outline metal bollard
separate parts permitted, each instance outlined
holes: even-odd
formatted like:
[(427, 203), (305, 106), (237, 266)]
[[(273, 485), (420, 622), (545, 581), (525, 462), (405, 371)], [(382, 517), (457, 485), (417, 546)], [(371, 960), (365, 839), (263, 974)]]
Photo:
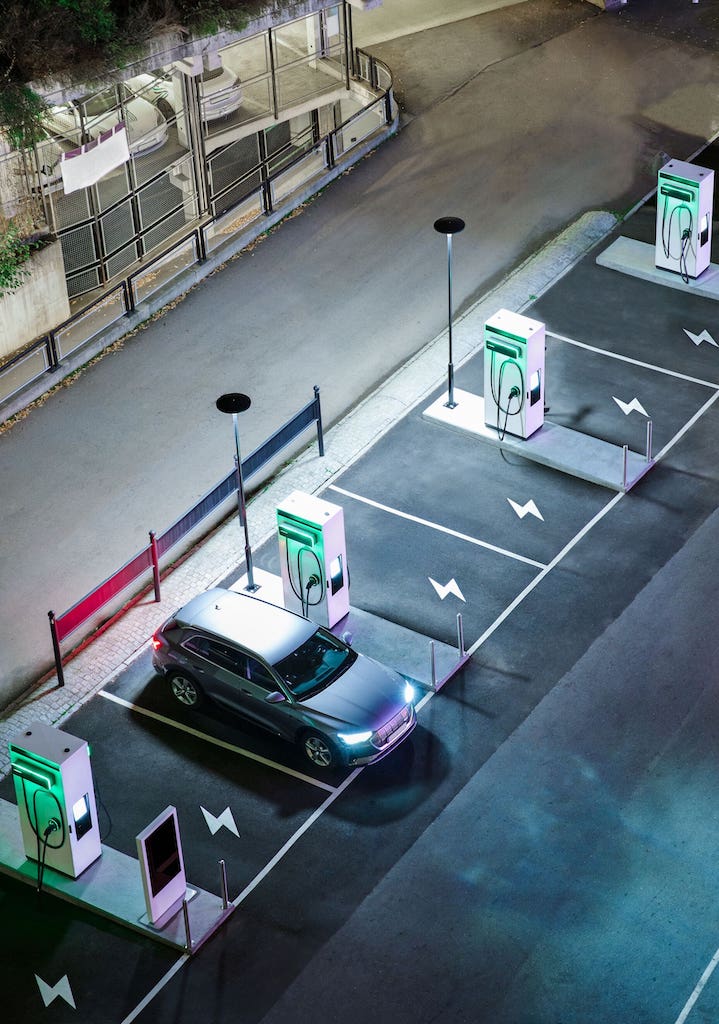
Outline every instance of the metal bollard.
[(647, 421), (646, 440), (646, 461), (649, 462), (652, 458), (652, 443), (653, 423), (651, 419)]
[(190, 927), (188, 903), (186, 898), (183, 898), (183, 902), (182, 904), (186, 937), (186, 949), (188, 953), (192, 953), (192, 943)]
[(459, 658), (460, 660), (465, 656), (464, 642), (462, 614), (457, 612), (457, 627), (458, 645)]
[(219, 862), (221, 891), (222, 899), (222, 906), (223, 910), (227, 910), (229, 905), (227, 881), (225, 861), (222, 858)]

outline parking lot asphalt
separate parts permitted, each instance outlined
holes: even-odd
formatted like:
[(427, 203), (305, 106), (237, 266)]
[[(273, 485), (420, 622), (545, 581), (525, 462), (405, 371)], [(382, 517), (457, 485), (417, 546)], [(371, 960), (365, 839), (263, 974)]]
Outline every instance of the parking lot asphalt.
[[(195, 712), (174, 706), (145, 649), (62, 726), (91, 742), (104, 842), (133, 856), (135, 834), (168, 803), (178, 807), (189, 882), (218, 892), (217, 860), (225, 859), (236, 912), (198, 956), (189, 959), (9, 880), (0, 880), (0, 903), (9, 936), (0, 972), (10, 1020), (185, 1022), (295, 1023), (319, 1019), (496, 1022), (503, 1024), (569, 1024), (619, 1019), (645, 1024), (713, 1021), (718, 1015), (715, 825), (718, 642), (714, 606), (719, 555), (719, 468), (715, 457), (719, 394), (716, 311), (710, 301), (629, 278), (594, 263), (610, 236), (524, 311), (547, 324), (547, 419), (641, 450), (651, 417), (657, 465), (630, 493), (615, 493), (461, 437), (421, 418), (437, 390), (399, 419), (363, 456), (332, 477), (321, 493), (344, 507), (354, 609), (408, 630), (418, 648), (453, 641), (459, 611), (472, 661), (437, 694), (425, 694), (414, 735), (390, 757), (370, 768), (324, 775), (306, 767), (292, 750), (211, 708)], [(457, 387), (480, 394), (483, 383), (481, 350), (457, 369)], [(616, 230), (651, 241), (654, 229), (651, 202)], [(277, 542), (271, 537), (254, 552), (257, 566), (277, 572)], [(59, 995), (45, 1008), (38, 978), (51, 987), (66, 979), (75, 1005)], [(227, 822), (213, 834), (206, 813)], [(0, 797), (13, 799), (5, 778)]]

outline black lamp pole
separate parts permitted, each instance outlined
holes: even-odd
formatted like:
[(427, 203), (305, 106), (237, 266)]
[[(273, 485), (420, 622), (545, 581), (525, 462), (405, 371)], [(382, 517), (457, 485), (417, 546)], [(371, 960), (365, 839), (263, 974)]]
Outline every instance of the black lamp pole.
[(238, 502), (238, 512), (240, 524), (244, 531), (245, 547), (245, 554), (247, 569), (247, 585), (244, 589), (248, 591), (256, 591), (260, 586), (254, 582), (252, 556), (249, 538), (246, 510), (238, 425), (238, 414), (250, 408), (251, 402), (249, 396), (239, 393), (229, 393), (221, 396), (216, 401), (216, 408), (223, 413), (232, 414), (235, 438)]
[(453, 234), (461, 232), (465, 226), (465, 222), (457, 217), (444, 217), (434, 221), (434, 228), (438, 233), (445, 234), (447, 239), (448, 267), (448, 327), (449, 349), (448, 372), (448, 401), (444, 404), (449, 408), (455, 408), (457, 404), (454, 400), (454, 375), (452, 329), (452, 238)]

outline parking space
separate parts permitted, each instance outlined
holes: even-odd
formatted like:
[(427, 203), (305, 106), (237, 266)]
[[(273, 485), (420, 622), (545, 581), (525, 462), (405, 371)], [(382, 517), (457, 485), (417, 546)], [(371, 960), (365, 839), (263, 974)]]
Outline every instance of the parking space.
[[(716, 303), (684, 291), (663, 287), (595, 265), (593, 260), (583, 262), (572, 271), (571, 277), (560, 280), (532, 306), (532, 315), (546, 323), (549, 329), (607, 351), (624, 355), (687, 376), (719, 384), (719, 334)], [(617, 234), (652, 243), (655, 231), (655, 209), (647, 205), (619, 228)], [(714, 263), (718, 257), (719, 243), (715, 237)], [(617, 235), (612, 235), (601, 247), (606, 249)], [(706, 330), (710, 338), (698, 340)]]
[(3, 994), (3, 1019), (8, 1022), (49, 1020), (56, 1024), (77, 1024), (78, 1020), (100, 1022), (123, 1020), (178, 960), (177, 952), (105, 921), (97, 915), (83, 912), (46, 894), (38, 896), (25, 884), (3, 877), (0, 883), (0, 915), (6, 927), (2, 960)]

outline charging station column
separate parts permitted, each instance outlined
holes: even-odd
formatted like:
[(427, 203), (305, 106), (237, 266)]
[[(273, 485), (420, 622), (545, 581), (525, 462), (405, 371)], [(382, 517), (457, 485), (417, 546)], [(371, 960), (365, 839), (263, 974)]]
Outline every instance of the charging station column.
[(710, 265), (713, 206), (714, 171), (683, 161), (671, 160), (658, 172), (655, 262), (657, 268), (670, 270), (681, 274), (684, 279), (698, 277)]
[(102, 849), (98, 824), (88, 743), (41, 722), (33, 722), (8, 745), (25, 853), (28, 859), (39, 860), (46, 866), (75, 878), (101, 855)]
[(339, 506), (312, 495), (295, 490), (276, 509), (284, 603), (287, 609), (299, 612), (319, 624), (331, 627), (349, 612), (349, 591), (343, 509)]
[(502, 308), (484, 324), (484, 396), (485, 424), (495, 429), (501, 439), (508, 433), (526, 439), (543, 425), (544, 416), (545, 324)]

